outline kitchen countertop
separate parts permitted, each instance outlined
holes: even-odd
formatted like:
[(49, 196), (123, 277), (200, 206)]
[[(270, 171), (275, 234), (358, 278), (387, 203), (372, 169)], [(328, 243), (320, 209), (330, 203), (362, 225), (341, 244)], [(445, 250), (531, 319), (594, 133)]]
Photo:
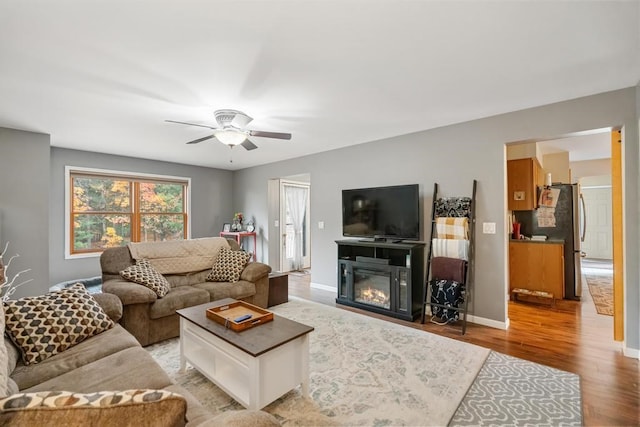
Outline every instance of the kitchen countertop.
[(511, 239), (508, 241), (516, 243), (530, 243), (551, 244), (563, 244), (566, 242), (562, 239), (548, 239), (543, 241), (541, 240), (521, 240)]

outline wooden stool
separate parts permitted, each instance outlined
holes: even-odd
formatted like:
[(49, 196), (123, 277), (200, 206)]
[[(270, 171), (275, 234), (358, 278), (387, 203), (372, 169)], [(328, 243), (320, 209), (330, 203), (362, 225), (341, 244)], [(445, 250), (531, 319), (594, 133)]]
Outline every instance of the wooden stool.
[(542, 291), (537, 291), (520, 288), (516, 288), (511, 291), (511, 299), (515, 302), (520, 301), (517, 297), (521, 295), (538, 299), (547, 300), (544, 302), (549, 302), (550, 305), (554, 305), (555, 301), (553, 293)]

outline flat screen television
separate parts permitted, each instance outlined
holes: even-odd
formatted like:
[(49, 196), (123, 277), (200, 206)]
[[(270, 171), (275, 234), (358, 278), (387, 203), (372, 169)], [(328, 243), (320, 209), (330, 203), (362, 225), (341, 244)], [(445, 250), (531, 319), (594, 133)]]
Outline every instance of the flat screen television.
[(342, 191), (342, 205), (343, 237), (359, 237), (390, 240), (420, 240), (419, 184), (403, 185), (355, 189), (346, 189)]

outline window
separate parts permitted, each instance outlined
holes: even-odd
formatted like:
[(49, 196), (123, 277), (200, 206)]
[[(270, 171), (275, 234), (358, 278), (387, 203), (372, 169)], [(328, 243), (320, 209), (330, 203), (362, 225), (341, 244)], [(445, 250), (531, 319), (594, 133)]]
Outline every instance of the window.
[(67, 255), (74, 256), (100, 253), (105, 248), (123, 246), (131, 242), (141, 242), (175, 240), (188, 238), (188, 203), (189, 179), (95, 170), (67, 167), (68, 184), (67, 195), (68, 246)]

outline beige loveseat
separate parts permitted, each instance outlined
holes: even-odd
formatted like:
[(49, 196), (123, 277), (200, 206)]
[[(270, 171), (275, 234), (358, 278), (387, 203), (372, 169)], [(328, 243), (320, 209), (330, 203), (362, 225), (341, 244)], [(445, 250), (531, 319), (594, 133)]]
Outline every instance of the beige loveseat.
[[(176, 310), (225, 298), (232, 298), (242, 300), (264, 308), (267, 308), (269, 287), (268, 276), (272, 267), (259, 262), (250, 262), (242, 269), (238, 281), (207, 281), (219, 251), (225, 249), (240, 250), (238, 243), (219, 237), (192, 240), (131, 244), (125, 247), (111, 248), (104, 251), (100, 259), (103, 283), (102, 288), (103, 292), (117, 295), (123, 304), (123, 313), (120, 324), (133, 335), (144, 346), (170, 338), (179, 336), (179, 317)], [(170, 291), (160, 298), (153, 290), (142, 285), (123, 279), (119, 273), (145, 258), (169, 283)]]
[[(117, 323), (122, 313), (122, 306), (115, 294), (87, 294), (82, 297), (98, 302), (103, 317), (109, 324), (108, 329), (86, 338), (75, 345), (36, 363), (24, 364), (19, 348), (8, 337), (16, 327), (12, 312), (4, 313), (4, 304), (0, 302), (0, 330), (5, 339), (0, 341), (0, 426), (68, 426), (135, 427), (212, 426), (275, 426), (279, 424), (274, 417), (262, 411), (229, 411), (215, 415), (206, 410), (195, 397), (182, 387), (175, 384), (136, 339)], [(56, 297), (55, 303), (67, 304), (65, 297)], [(22, 319), (28, 322), (34, 319), (29, 316)], [(5, 334), (5, 317), (9, 326)], [(60, 291), (46, 295), (61, 295)], [(62, 292), (76, 292), (71, 288)], [(47, 351), (41, 347), (40, 352)]]

